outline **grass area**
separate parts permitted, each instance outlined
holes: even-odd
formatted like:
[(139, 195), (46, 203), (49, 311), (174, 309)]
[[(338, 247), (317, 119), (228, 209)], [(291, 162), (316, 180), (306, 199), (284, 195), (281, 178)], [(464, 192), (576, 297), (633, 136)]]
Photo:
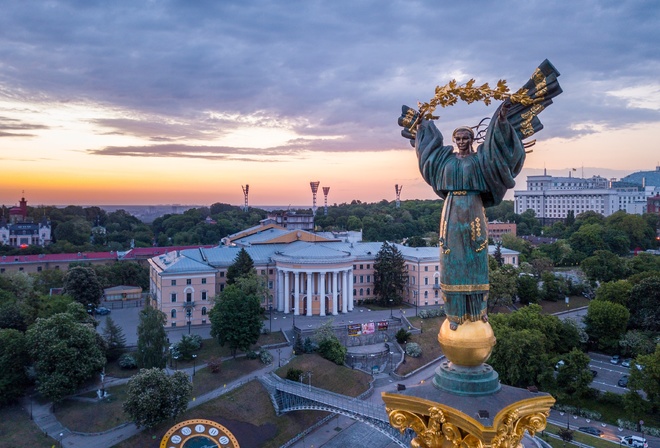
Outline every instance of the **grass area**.
[[(267, 448), (277, 448), (328, 414), (322, 412), (298, 411), (287, 413), (281, 416), (276, 416), (269, 396), (258, 381), (251, 382), (218, 398), (188, 411), (176, 421), (170, 421), (150, 430), (145, 431), (117, 445), (116, 448), (132, 448), (157, 447), (163, 434), (177, 422), (197, 418), (211, 419), (227, 427), (237, 438), (242, 446), (257, 446)], [(288, 369), (293, 368), (312, 372), (312, 385), (347, 395), (355, 396), (368, 389), (370, 376), (362, 372), (342, 366), (338, 366), (314, 354), (296, 356), (285, 366), (276, 370), (280, 376), (285, 376)], [(258, 435), (261, 439), (255, 440)]]
[(56, 441), (43, 433), (34, 422), (30, 420), (29, 413), (22, 409), (17, 405), (0, 408), (0, 446), (5, 447), (50, 447), (55, 445)]
[[(573, 428), (573, 441), (596, 448), (613, 448), (619, 445), (618, 442), (604, 438), (600, 438), (583, 433), (577, 430), (577, 428)], [(541, 433), (536, 435), (540, 437), (554, 448), (562, 448), (565, 446), (579, 446), (571, 442), (564, 443), (562, 440), (546, 436), (544, 437)], [(544, 432), (558, 435), (558, 432), (561, 428), (555, 425), (549, 424)]]
[(395, 373), (401, 375), (405, 375), (427, 364), (443, 354), (437, 339), (440, 326), (444, 321), (445, 317), (439, 317), (423, 319), (416, 317), (410, 317), (408, 319), (413, 326), (422, 330), (421, 333), (412, 335), (408, 341), (418, 343), (422, 350), (422, 355), (417, 358), (406, 356), (406, 363), (399, 366)]
[(590, 300), (582, 296), (570, 296), (568, 307), (564, 301), (560, 301), (554, 302), (542, 300), (540, 304), (546, 314), (553, 314), (558, 312), (574, 310), (574, 309), (584, 307), (589, 305)]
[(127, 385), (121, 385), (107, 389), (109, 396), (108, 398), (101, 400), (94, 399), (82, 401), (80, 399), (72, 398), (66, 399), (56, 406), (55, 411), (55, 415), (60, 422), (66, 427), (74, 431), (87, 432), (100, 432), (108, 430), (121, 424), (127, 421), (126, 416), (123, 414), (122, 405), (126, 397)]

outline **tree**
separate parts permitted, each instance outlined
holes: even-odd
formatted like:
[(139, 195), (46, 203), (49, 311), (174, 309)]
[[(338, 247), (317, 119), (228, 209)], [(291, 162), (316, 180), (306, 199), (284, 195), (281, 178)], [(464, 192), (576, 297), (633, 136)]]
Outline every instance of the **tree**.
[(593, 377), (589, 369), (590, 357), (576, 348), (564, 356), (564, 364), (559, 367), (557, 374), (557, 386), (560, 388), (562, 395), (579, 399), (587, 396)]
[(493, 255), (498, 265), (501, 266), (504, 264), (504, 260), (502, 254), (501, 247), (502, 249), (502, 242), (498, 241), (496, 244), (494, 255)]
[(623, 396), (623, 406), (628, 420), (634, 422), (639, 422), (651, 409), (651, 404), (647, 401), (634, 389), (629, 389)]
[(586, 330), (589, 336), (590, 341), (594, 342), (600, 350), (604, 350), (613, 352), (617, 349), (619, 340), (626, 331), (630, 314), (628, 310), (622, 305), (606, 301), (593, 300), (589, 304), (587, 314), (584, 319)]
[(595, 299), (616, 303), (627, 306), (632, 290), (632, 284), (626, 280), (615, 281), (602, 283), (596, 291)]
[(374, 294), (378, 297), (379, 301), (382, 306), (399, 306), (403, 301), (403, 293), (406, 283), (406, 272), (405, 261), (401, 253), (394, 244), (390, 244), (385, 242), (377, 254), (374, 261)]
[(517, 292), (521, 303), (526, 305), (532, 303), (536, 303), (539, 301), (540, 295), (538, 287), (538, 283), (537, 279), (533, 276), (524, 274), (525, 275), (519, 275), (517, 279)]
[(518, 273), (516, 268), (510, 265), (503, 265), (498, 269), (489, 271), (489, 277), (490, 289), (488, 297), (488, 313), (492, 312), (497, 306), (507, 307), (512, 305), (517, 293), (517, 283)]
[(211, 330), (211, 336), (217, 339), (221, 346), (228, 345), (235, 358), (237, 350), (247, 351), (258, 340), (263, 324), (261, 313), (260, 299), (254, 294), (247, 294), (237, 284), (227, 285), (224, 290), (216, 299), (215, 305), (210, 312)]
[(68, 270), (64, 278), (63, 293), (68, 295), (78, 302), (85, 306), (89, 304), (96, 306), (98, 305), (103, 294), (103, 289), (101, 284), (94, 269), (88, 267), (76, 266)]
[(54, 230), (54, 236), (59, 241), (64, 240), (76, 246), (81, 246), (90, 242), (92, 228), (90, 223), (83, 218), (74, 218), (61, 223), (56, 226)]
[(502, 383), (516, 387), (525, 387), (539, 384), (539, 376), (547, 369), (548, 362), (547, 355), (538, 349), (547, 344), (545, 336), (537, 329), (516, 329), (503, 325), (496, 325), (494, 329), (497, 342), (488, 363), (498, 372)]
[(167, 335), (164, 328), (166, 321), (166, 317), (164, 313), (150, 306), (146, 306), (140, 313), (140, 318), (137, 331), (138, 335), (137, 356), (137, 362), (140, 367), (149, 369), (155, 367), (160, 368), (164, 368), (166, 364), (166, 359), (165, 352), (167, 345)]
[(635, 328), (656, 332), (660, 331), (660, 276), (655, 276), (643, 280), (632, 288), (629, 305), (631, 312), (631, 326)]
[(29, 357), (25, 337), (23, 333), (14, 329), (4, 329), (0, 331), (0, 407), (14, 402), (22, 396), (29, 383), (27, 372), (27, 366), (29, 363)]
[(117, 360), (125, 352), (126, 346), (126, 338), (121, 328), (114, 321), (111, 316), (107, 316), (103, 333), (103, 337), (106, 344), (106, 356), (109, 361)]
[(106, 363), (106, 359), (97, 339), (97, 333), (88, 325), (77, 322), (75, 317), (68, 313), (60, 313), (46, 319), (38, 319), (26, 334), (28, 350), (32, 360), (36, 375), (39, 392), (48, 399), (57, 402), (67, 395), (74, 393), (79, 386), (92, 377), (93, 373), (100, 372)]
[(227, 285), (233, 284), (238, 278), (249, 274), (253, 271), (254, 267), (254, 263), (252, 259), (245, 249), (241, 248), (234, 261), (228, 268), (227, 273)]
[(186, 411), (193, 387), (185, 372), (179, 371), (170, 376), (163, 370), (158, 368), (143, 369), (128, 382), (127, 397), (123, 405), (123, 410), (138, 427), (150, 428), (168, 419), (177, 417)]
[(647, 399), (652, 403), (656, 403), (660, 402), (660, 344), (657, 344), (654, 352), (648, 355), (642, 355), (637, 357), (635, 361), (641, 368), (630, 368), (631, 373), (629, 381), (629, 386), (631, 390), (642, 389), (647, 395)]
[(624, 262), (615, 254), (609, 251), (603, 250), (596, 250), (593, 255), (582, 261), (581, 268), (590, 280), (605, 282), (613, 281), (621, 279), (626, 276), (626, 267)]

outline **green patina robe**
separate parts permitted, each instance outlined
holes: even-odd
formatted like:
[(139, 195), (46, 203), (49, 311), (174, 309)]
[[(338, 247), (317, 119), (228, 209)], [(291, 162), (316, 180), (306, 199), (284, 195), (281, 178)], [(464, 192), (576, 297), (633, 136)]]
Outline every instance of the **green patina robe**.
[(443, 136), (432, 121), (424, 121), (418, 129), (415, 144), (421, 173), (426, 181), (441, 198), (445, 199), (440, 224), (440, 280), (447, 317), (452, 322), (458, 324), (468, 321), (485, 320), (489, 286), (488, 277), (488, 245), (487, 224), (484, 207), (496, 205), (501, 202), (507, 190), (515, 186), (514, 178), (521, 171), (525, 158), (525, 150), (522, 142), (509, 121), (498, 119), (499, 109), (492, 119), (484, 141), (475, 152), (463, 158), (458, 157), (451, 146), (443, 146)]

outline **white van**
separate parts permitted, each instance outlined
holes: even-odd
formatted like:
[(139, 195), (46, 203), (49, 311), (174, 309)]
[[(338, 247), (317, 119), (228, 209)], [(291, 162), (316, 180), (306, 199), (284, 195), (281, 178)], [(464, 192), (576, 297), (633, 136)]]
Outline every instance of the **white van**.
[(648, 448), (648, 444), (646, 439), (634, 435), (627, 436), (621, 437), (620, 443), (624, 446), (636, 448)]

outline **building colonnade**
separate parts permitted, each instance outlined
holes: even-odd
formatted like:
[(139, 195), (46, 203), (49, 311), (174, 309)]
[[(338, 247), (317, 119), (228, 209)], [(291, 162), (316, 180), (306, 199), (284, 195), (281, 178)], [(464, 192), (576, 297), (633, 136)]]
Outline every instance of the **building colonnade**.
[(353, 310), (353, 267), (334, 268), (299, 268), (277, 267), (277, 275), (275, 301), (275, 305), (278, 311), (288, 314), (312, 316), (316, 315), (325, 316), (329, 314), (334, 315), (341, 313), (346, 313)]

